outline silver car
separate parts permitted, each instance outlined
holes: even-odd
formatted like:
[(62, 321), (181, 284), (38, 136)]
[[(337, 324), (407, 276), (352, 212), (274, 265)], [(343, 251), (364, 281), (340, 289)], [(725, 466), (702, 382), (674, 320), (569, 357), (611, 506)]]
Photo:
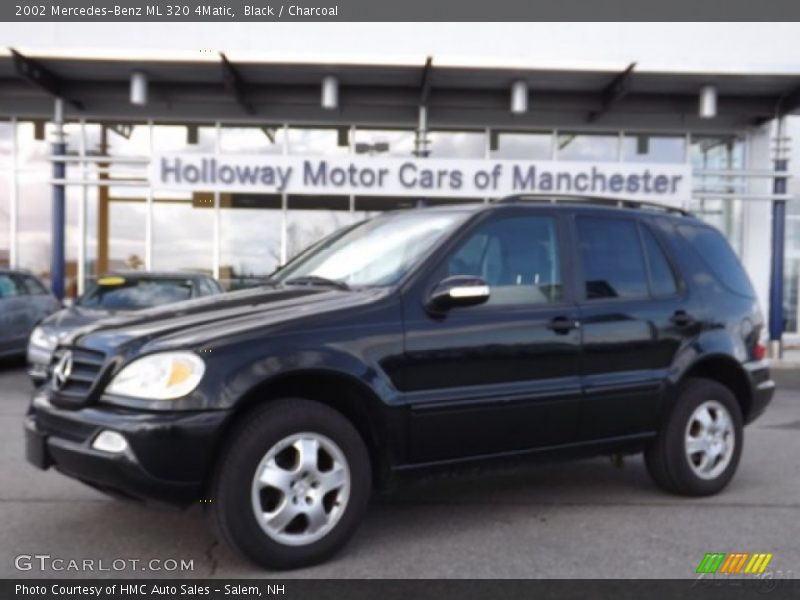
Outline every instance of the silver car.
[(76, 330), (106, 317), (184, 300), (223, 293), (218, 281), (207, 275), (181, 272), (110, 272), (90, 283), (85, 293), (71, 305), (43, 320), (31, 333), (27, 354), (29, 375), (37, 385), (46, 380), (53, 351), (61, 341)]
[(60, 303), (44, 284), (29, 272), (18, 270), (0, 269), (0, 357), (24, 355), (31, 332), (39, 322), (60, 308)]

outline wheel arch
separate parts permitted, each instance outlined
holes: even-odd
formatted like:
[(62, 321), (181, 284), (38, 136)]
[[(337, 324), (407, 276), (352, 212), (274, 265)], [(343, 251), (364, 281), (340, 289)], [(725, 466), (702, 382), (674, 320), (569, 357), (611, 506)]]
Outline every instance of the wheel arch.
[[(215, 461), (219, 458), (221, 450), (230, 441), (232, 433), (249, 412), (265, 403), (282, 398), (301, 398), (321, 403), (335, 410), (351, 422), (361, 436), (368, 450), (374, 485), (379, 488), (386, 487), (391, 475), (392, 456), (387, 438), (388, 427), (384, 421), (387, 408), (379, 395), (365, 383), (349, 373), (327, 368), (310, 368), (277, 374), (254, 385), (241, 396), (233, 407), (231, 416), (227, 421), (214, 453)], [(205, 488), (209, 486), (213, 468), (207, 474)]]
[(752, 406), (752, 391), (749, 378), (745, 370), (737, 360), (729, 355), (719, 354), (714, 354), (697, 359), (683, 374), (678, 381), (678, 387), (689, 378), (703, 378), (715, 381), (729, 389), (736, 399), (740, 407), (745, 423)]

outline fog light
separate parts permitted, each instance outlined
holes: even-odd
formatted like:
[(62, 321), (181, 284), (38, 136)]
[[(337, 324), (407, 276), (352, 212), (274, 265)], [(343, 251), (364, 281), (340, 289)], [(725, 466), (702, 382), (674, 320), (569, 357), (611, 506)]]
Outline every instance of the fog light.
[(92, 448), (98, 450), (109, 453), (122, 453), (128, 448), (128, 444), (125, 438), (119, 433), (112, 431), (104, 430), (95, 438), (92, 444)]

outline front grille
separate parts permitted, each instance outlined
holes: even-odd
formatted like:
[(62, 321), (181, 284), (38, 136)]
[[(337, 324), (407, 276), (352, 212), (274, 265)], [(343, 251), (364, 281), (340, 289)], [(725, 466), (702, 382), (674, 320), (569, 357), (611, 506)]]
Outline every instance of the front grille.
[[(54, 404), (64, 406), (77, 406), (84, 405), (90, 402), (102, 372), (106, 357), (104, 353), (97, 351), (79, 347), (61, 347), (54, 354), (50, 366), (50, 385), (53, 392), (52, 399)], [(57, 382), (53, 374), (57, 366), (67, 352), (72, 353), (72, 368), (68, 377), (62, 382)]]

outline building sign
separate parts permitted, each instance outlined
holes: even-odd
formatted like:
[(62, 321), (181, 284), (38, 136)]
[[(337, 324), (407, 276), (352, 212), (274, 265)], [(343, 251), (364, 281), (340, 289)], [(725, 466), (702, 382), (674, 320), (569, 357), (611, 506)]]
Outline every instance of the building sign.
[(305, 194), (476, 198), (492, 198), (525, 193), (553, 193), (635, 199), (678, 205), (690, 197), (691, 171), (688, 165), (609, 162), (573, 162), (502, 160), (397, 158), (366, 156), (296, 156), (179, 154), (156, 154), (151, 165), (151, 184), (155, 189), (171, 190)]

